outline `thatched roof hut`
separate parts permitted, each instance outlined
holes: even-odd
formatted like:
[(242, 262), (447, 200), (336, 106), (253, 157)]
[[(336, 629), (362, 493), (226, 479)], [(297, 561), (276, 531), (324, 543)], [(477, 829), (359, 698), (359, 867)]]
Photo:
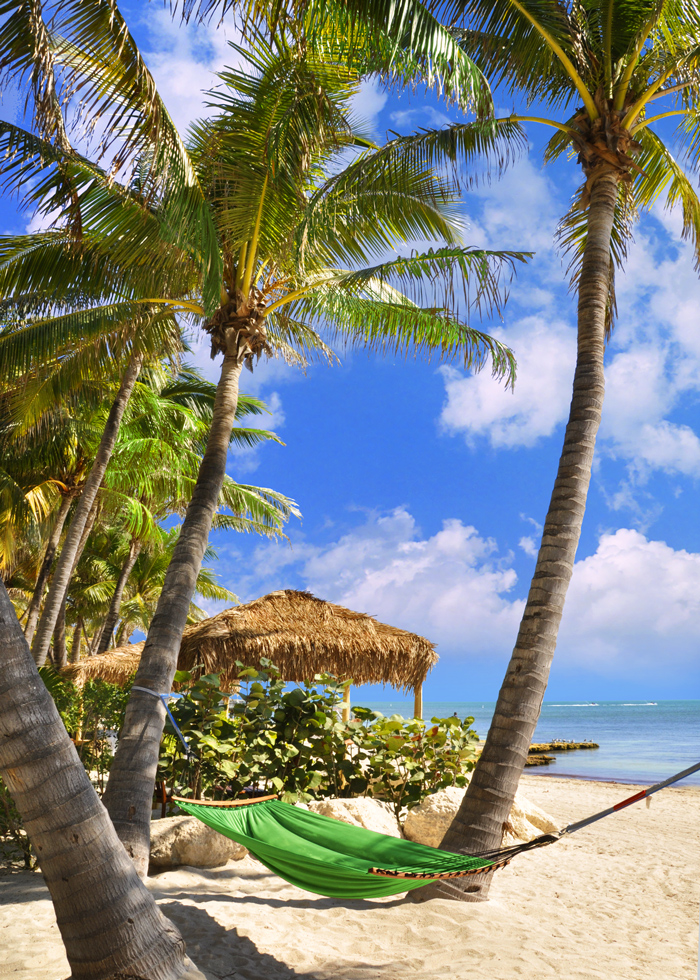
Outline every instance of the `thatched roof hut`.
[[(385, 683), (397, 689), (419, 691), (428, 672), (438, 660), (434, 645), (424, 637), (381, 623), (372, 617), (320, 599), (307, 592), (280, 590), (185, 628), (177, 666), (182, 670), (200, 669), (205, 673), (219, 673), (224, 686), (233, 684), (238, 674), (237, 660), (248, 666), (260, 668), (260, 658), (267, 658), (275, 664), (285, 680), (297, 682), (312, 678), (315, 673), (328, 672), (340, 679), (352, 678), (354, 684)], [(97, 677), (116, 683), (125, 683), (137, 668), (144, 644), (138, 643), (114, 649), (67, 667), (63, 674), (78, 682)]]

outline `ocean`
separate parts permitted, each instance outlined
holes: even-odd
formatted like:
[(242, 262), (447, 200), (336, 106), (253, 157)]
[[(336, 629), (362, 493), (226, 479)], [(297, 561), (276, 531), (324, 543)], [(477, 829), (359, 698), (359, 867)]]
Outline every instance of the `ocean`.
[[(527, 774), (546, 776), (571, 776), (593, 779), (648, 784), (658, 782), (700, 760), (700, 700), (645, 702), (631, 700), (584, 703), (545, 700), (533, 741), (546, 742), (558, 739), (580, 741), (589, 740), (599, 744), (599, 750), (583, 750), (556, 754), (556, 761), (548, 766), (527, 768)], [(487, 735), (495, 704), (487, 702), (425, 701), (423, 718), (446, 717), (456, 713), (461, 718), (474, 717), (474, 728), (482, 739)], [(413, 701), (398, 699), (390, 701), (356, 701), (388, 716), (394, 714), (412, 715)], [(695, 773), (679, 784), (700, 785), (700, 773)]]

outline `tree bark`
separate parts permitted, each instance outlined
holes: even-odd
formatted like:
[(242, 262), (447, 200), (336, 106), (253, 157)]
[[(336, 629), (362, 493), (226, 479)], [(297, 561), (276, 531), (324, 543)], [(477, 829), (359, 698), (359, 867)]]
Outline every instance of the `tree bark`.
[(94, 462), (78, 502), (55, 569), (51, 585), (33, 643), (32, 652), (36, 663), (40, 666), (45, 662), (50, 641), (62, 601), (67, 591), (86, 523), (111, 456), (119, 431), (120, 423), (142, 366), (144, 354), (133, 351), (117, 395), (112, 405)]
[(69, 495), (64, 495), (62, 499), (48, 542), (27, 612), (27, 621), (25, 625), (24, 632), (27, 642), (31, 645), (39, 615), (45, 587), (48, 580), (52, 563), (58, 546), (65, 521), (73, 498)]
[(132, 539), (127, 558), (122, 568), (116, 584), (108, 612), (103, 625), (97, 653), (105, 652), (108, 648), (119, 617), (120, 609), (124, 590), (141, 550), (141, 543)]
[[(608, 173), (599, 176), (591, 189), (587, 237), (583, 256), (578, 299), (578, 348), (570, 415), (533, 578), (515, 646), (499, 695), (487, 739), (461, 806), (441, 844), (442, 849), (459, 853), (474, 853), (499, 847), (540, 713), (580, 535), (589, 484), (596, 437), (600, 422), (604, 392), (604, 355), (607, 302), (609, 295), (610, 246), (619, 174)], [(436, 882), (411, 894), (417, 902), (436, 897), (475, 901), (486, 901), (492, 875), (486, 875)]]
[(66, 599), (65, 595), (59, 611), (54, 631), (53, 642), (54, 646), (53, 651), (53, 657), (56, 668), (60, 670), (67, 665), (66, 625)]
[(85, 772), (51, 697), (37, 671), (5, 587), (0, 584), (0, 773), (19, 811), (53, 901), (57, 920), (72, 971), (72, 980), (101, 980), (119, 974), (155, 980), (176, 980), (188, 967), (184, 942), (175, 927), (161, 913), (147, 889), (142, 884)]
[(83, 620), (79, 618), (74, 628), (71, 646), (70, 661), (72, 664), (80, 662), (80, 651), (83, 627)]
[[(243, 355), (237, 351), (225, 355), (214, 404), (211, 429), (193, 493), (167, 573), (133, 686), (159, 692), (169, 692), (176, 667), (180, 644), (225, 474), (228, 449), (238, 401), (238, 391)], [(149, 850), (151, 806), (165, 712), (160, 700), (148, 694), (132, 689), (108, 783), (103, 799), (118, 834), (141, 876), (146, 875)]]

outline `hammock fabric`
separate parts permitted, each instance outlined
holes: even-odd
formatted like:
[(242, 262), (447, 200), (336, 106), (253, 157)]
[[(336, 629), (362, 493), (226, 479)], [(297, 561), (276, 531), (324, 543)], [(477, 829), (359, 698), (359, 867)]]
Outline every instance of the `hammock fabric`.
[(460, 855), (370, 831), (284, 803), (273, 797), (231, 802), (190, 801), (176, 796), (171, 797), (184, 810), (222, 834), (242, 844), (269, 870), (302, 889), (330, 897), (356, 899), (386, 896), (418, 888), (434, 880), (483, 873), (505, 866), (516, 854), (554, 842), (631, 805), (700, 770), (700, 762), (595, 814), (571, 824), (556, 833), (541, 835), (528, 842), (474, 856)]
[(556, 840), (556, 835), (545, 835), (525, 844), (476, 857), (455, 854), (402, 839), (391, 837), (338, 821), (274, 799), (246, 801), (243, 805), (196, 803), (177, 798), (178, 806), (213, 829), (243, 845), (269, 870), (302, 889), (330, 897), (349, 899), (361, 899), (392, 895), (423, 886), (439, 878), (450, 878), (487, 872), (504, 866), (515, 853)]

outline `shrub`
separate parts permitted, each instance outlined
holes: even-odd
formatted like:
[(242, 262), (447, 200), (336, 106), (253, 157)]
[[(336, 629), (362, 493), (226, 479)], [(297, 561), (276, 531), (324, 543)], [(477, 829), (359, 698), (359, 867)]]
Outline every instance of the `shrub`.
[[(166, 724), (159, 768), (160, 777), (179, 790), (178, 795), (205, 796), (215, 799), (228, 795), (239, 795), (248, 787), (283, 793), (283, 799), (290, 801), (313, 799), (323, 787), (326, 796), (340, 793), (347, 778), (340, 775), (346, 752), (347, 727), (339, 720), (335, 707), (342, 701), (342, 686), (326, 675), (317, 677), (318, 686), (305, 685), (288, 691), (271, 664), (266, 673), (247, 668), (241, 671), (242, 688), (237, 700), (229, 706), (228, 696), (220, 691), (217, 674), (200, 677), (170, 709), (193, 754), (189, 760), (169, 719)], [(191, 684), (191, 675), (178, 671), (176, 681)]]
[(476, 747), (477, 737), (471, 726), (474, 718), (466, 718), (463, 722), (454, 717), (442, 719), (434, 716), (428, 723), (420, 719), (405, 719), (399, 715), (388, 717), (366, 708), (354, 708), (355, 720), (349, 726), (353, 742), (358, 748), (369, 783), (367, 795), (392, 803), (398, 819), (402, 809), (415, 807), (428, 795), (450, 785), (467, 786), (466, 773), (473, 769), (477, 755)]
[(13, 866), (21, 862), (26, 870), (33, 867), (33, 856), (30, 842), (23, 828), (21, 817), (16, 809), (12, 797), (0, 778), (0, 864)]
[(159, 765), (159, 777), (174, 788), (177, 795), (217, 799), (242, 794), (245, 789), (280, 793), (286, 802), (305, 801), (326, 796), (343, 797), (366, 795), (389, 802), (397, 813), (416, 805), (427, 795), (447, 785), (463, 785), (476, 757), (476, 734), (469, 728), (474, 719), (434, 718), (428, 723), (395, 715), (389, 718), (365, 708), (354, 708), (354, 719), (346, 724), (339, 717), (344, 685), (327, 675), (317, 675), (312, 683), (286, 690), (273, 665), (266, 662), (264, 673), (248, 668), (241, 671), (242, 689), (229, 709), (228, 695), (220, 691), (217, 675), (205, 675), (193, 683), (191, 675), (179, 671), (175, 680), (191, 686), (170, 709), (193, 754), (189, 760), (172, 724), (167, 720)]

